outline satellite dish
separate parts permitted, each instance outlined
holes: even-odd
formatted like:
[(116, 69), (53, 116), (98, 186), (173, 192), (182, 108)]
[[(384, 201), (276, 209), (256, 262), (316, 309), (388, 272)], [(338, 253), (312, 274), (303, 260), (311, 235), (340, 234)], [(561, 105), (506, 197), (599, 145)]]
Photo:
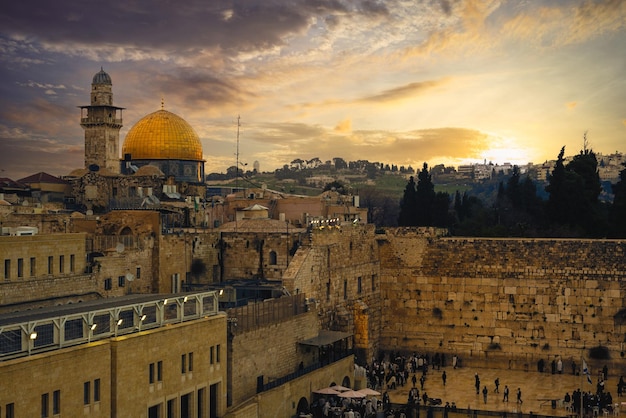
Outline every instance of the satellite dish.
[(117, 243), (116, 247), (115, 249), (117, 253), (122, 253), (124, 251), (125, 247), (123, 243)]
[(135, 278), (133, 274), (129, 273), (128, 272), (125, 276), (126, 280), (130, 282), (132, 282), (134, 279)]

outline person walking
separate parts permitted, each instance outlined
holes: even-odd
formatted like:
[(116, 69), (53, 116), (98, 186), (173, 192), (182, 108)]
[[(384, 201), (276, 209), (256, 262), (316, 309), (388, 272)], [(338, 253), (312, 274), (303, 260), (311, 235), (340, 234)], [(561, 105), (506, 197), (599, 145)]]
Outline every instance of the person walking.
[(476, 394), (478, 395), (480, 391), (480, 381), (479, 377), (477, 373), (475, 373), (475, 384)]
[(499, 378), (496, 378), (494, 382), (495, 386), (494, 393), (499, 393)]
[(517, 392), (517, 402), (518, 404), (522, 404), (523, 403), (522, 396), (521, 388), (518, 387)]
[(416, 376), (414, 373), (411, 379), (413, 387), (415, 388), (417, 380)]
[(485, 386), (484, 386), (482, 391), (483, 395), (484, 402), (485, 404), (487, 403), (488, 391), (487, 387)]
[(509, 400), (509, 390), (508, 385), (505, 385), (505, 387), (503, 391), (503, 402), (508, 402)]
[(446, 382), (447, 376), (445, 370), (444, 370), (442, 374), (442, 380), (444, 388), (446, 386)]

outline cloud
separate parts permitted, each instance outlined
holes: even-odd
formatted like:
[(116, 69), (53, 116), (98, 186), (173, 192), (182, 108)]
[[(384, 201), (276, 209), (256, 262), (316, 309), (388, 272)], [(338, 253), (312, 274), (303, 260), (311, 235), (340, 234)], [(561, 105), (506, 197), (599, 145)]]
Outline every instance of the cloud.
[(564, 106), (566, 106), (568, 110), (572, 110), (576, 107), (578, 103), (575, 101), (571, 101), (573, 102), (569, 102)]
[(440, 86), (445, 85), (449, 80), (447, 77), (446, 79), (432, 80), (420, 82), (415, 82), (383, 91), (379, 93), (357, 99), (356, 102), (362, 102), (366, 103), (373, 102), (381, 102), (381, 103), (406, 99), (420, 95), (425, 91)]
[(352, 130), (352, 122), (349, 118), (342, 121), (341, 121), (335, 126), (334, 131), (340, 133), (350, 133)]

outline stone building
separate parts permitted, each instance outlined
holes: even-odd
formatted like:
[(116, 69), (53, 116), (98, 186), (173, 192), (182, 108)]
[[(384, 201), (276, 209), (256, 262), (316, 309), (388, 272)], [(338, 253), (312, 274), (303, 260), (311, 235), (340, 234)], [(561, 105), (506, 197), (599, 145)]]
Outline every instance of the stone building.
[(147, 295), (101, 300), (19, 313), (0, 318), (0, 381), (11, 386), (11, 390), (0, 390), (0, 403), (6, 416), (48, 416), (139, 417), (156, 418), (165, 416), (198, 417), (222, 417), (226, 410), (226, 316), (217, 311), (217, 300), (214, 292), (179, 295)]

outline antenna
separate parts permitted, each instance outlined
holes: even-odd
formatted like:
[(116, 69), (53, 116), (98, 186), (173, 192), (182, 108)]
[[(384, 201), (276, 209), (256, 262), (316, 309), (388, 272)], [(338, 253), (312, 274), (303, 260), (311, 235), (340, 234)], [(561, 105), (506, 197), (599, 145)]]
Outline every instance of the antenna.
[(241, 127), (240, 120), (240, 115), (238, 115), (237, 120), (237, 129), (236, 156), (236, 188), (238, 192), (239, 171), (239, 145), (240, 125)]

